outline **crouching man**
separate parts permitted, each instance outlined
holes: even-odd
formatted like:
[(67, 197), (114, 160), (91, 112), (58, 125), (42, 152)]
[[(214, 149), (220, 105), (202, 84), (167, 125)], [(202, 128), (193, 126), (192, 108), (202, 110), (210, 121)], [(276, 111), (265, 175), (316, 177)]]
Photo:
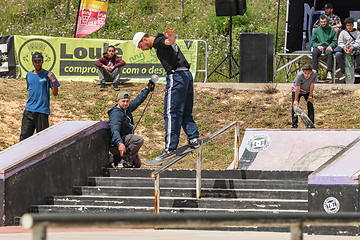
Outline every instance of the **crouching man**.
[(113, 155), (109, 158), (114, 167), (129, 167), (140, 168), (141, 162), (138, 153), (144, 141), (142, 137), (134, 134), (134, 123), (132, 113), (146, 99), (150, 91), (153, 91), (155, 84), (149, 81), (147, 88), (143, 89), (139, 95), (135, 99), (130, 102), (130, 94), (124, 91), (119, 93), (116, 101), (116, 105), (108, 111), (111, 136), (111, 142), (110, 151)]
[(113, 82), (112, 86), (115, 91), (119, 91), (120, 89), (118, 85), (120, 79), (122, 67), (126, 64), (125, 61), (115, 54), (115, 47), (111, 45), (107, 48), (107, 52), (103, 53), (103, 57), (98, 60), (94, 63), (97, 69), (98, 75), (100, 79), (101, 84), (100, 89), (101, 92), (105, 89), (105, 85), (106, 81), (111, 81)]

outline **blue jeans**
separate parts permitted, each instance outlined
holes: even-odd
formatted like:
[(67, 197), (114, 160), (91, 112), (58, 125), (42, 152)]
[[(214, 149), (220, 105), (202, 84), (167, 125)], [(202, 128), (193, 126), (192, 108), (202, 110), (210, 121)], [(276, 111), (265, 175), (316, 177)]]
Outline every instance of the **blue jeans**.
[(194, 96), (193, 83), (193, 78), (191, 72), (187, 71), (175, 71), (174, 73), (167, 75), (167, 80), (165, 96), (164, 101), (164, 115), (166, 136), (165, 137), (165, 150), (173, 150), (177, 148), (179, 141), (181, 126), (187, 135), (187, 139), (199, 138), (199, 134), (197, 126), (193, 118), (192, 113)]
[[(317, 71), (318, 73), (318, 57), (321, 56), (322, 52), (317, 48), (313, 48), (312, 55), (312, 65), (313, 69)], [(327, 70), (328, 72), (332, 72), (333, 60), (333, 56), (332, 51), (329, 51), (325, 50), (324, 55), (326, 56), (327, 60)], [(326, 46), (323, 47), (326, 48)]]

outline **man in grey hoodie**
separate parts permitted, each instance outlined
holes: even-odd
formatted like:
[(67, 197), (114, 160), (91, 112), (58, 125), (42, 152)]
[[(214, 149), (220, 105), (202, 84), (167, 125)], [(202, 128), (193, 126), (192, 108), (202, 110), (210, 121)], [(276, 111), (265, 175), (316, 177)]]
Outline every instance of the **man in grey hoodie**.
[(349, 17), (347, 18), (346, 18), (344, 22), (346, 25), (346, 30), (342, 31), (340, 34), (338, 41), (338, 46), (334, 49), (336, 59), (342, 72), (342, 74), (339, 80), (344, 80), (345, 78), (345, 69), (344, 58), (343, 60), (344, 53), (349, 53), (354, 56), (355, 60), (354, 66), (355, 70), (355, 77), (360, 77), (360, 75), (358, 69), (360, 62), (360, 32), (354, 29), (354, 18)]

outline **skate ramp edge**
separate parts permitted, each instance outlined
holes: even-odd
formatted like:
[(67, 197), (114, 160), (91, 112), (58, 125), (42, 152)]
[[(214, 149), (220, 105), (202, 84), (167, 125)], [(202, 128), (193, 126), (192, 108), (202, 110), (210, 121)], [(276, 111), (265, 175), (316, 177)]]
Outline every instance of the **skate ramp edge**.
[[(239, 170), (283, 171), (308, 171), (312, 172), (316, 170), (360, 136), (360, 130), (354, 129), (246, 129), (239, 151)], [(351, 169), (357, 168), (358, 163), (349, 167)], [(234, 162), (228, 168), (229, 169), (234, 169)], [(354, 151), (356, 147), (350, 148)], [(356, 163), (353, 159), (352, 163)]]
[(48, 195), (63, 194), (71, 194), (73, 186), (87, 184), (87, 177), (92, 176), (100, 176), (102, 172), (102, 167), (106, 167), (108, 163), (109, 142), (110, 134), (108, 127), (108, 122), (90, 121), (62, 121), (6, 149), (0, 153), (0, 202), (4, 203), (0, 208), (0, 216), (3, 216), (0, 221), (0, 226), (14, 224), (14, 219), (29, 211), (29, 207), (34, 204), (44, 203), (44, 199)]

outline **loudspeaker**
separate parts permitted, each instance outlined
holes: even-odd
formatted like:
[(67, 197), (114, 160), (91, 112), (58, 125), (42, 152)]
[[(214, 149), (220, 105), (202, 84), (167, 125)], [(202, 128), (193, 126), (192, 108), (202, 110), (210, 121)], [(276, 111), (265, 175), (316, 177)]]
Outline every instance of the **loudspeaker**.
[(246, 0), (215, 0), (216, 14), (216, 16), (229, 16), (244, 15), (247, 9), (246, 4)]
[(269, 33), (240, 33), (240, 47), (239, 74), (239, 82), (250, 83), (265, 83), (273, 81), (273, 48), (274, 36)]

